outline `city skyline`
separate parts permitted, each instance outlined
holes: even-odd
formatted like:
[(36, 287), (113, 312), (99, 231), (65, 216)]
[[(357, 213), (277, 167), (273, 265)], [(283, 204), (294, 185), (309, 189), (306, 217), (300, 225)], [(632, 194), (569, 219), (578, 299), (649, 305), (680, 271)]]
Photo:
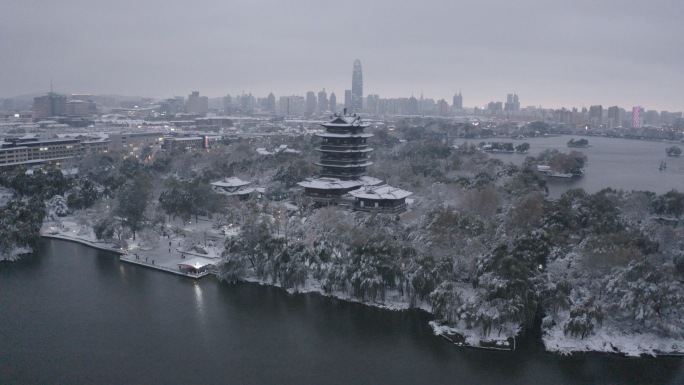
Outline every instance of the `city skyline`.
[[(678, 85), (684, 83), (684, 76), (679, 69), (684, 48), (681, 43), (684, 27), (676, 18), (684, 12), (684, 3), (668, 0), (652, 1), (563, 2), (547, 5), (531, 0), (510, 3), (494, 1), (483, 4), (446, 4), (436, 1), (421, 4), (410, 2), (351, 2), (343, 7), (306, 1), (290, 4), (265, 1), (235, 4), (209, 1), (199, 8), (172, 1), (161, 7), (154, 1), (121, 2), (116, 5), (95, 5), (78, 0), (55, 4), (9, 1), (1, 5), (0, 22), (0, 98), (6, 98), (47, 90), (52, 78), (57, 92), (111, 94), (165, 98), (198, 90), (212, 98), (243, 91), (257, 95), (291, 95), (324, 88), (339, 97), (350, 88), (349, 67), (358, 58), (364, 65), (364, 95), (377, 94), (388, 99), (422, 94), (449, 101), (459, 89), (464, 93), (464, 105), (480, 107), (511, 92), (522, 96), (521, 104), (553, 108), (596, 105), (643, 106), (649, 109), (677, 111), (684, 109)], [(344, 13), (354, 9), (353, 18)]]

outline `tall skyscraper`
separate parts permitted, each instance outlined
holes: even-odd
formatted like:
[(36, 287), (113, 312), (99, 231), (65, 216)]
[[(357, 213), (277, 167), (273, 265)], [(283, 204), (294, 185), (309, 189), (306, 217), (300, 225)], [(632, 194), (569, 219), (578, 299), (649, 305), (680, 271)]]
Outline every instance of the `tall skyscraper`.
[(349, 111), (351, 111), (352, 105), (352, 94), (351, 90), (345, 90), (345, 92), (344, 107)]
[(329, 103), (330, 107), (329, 108), (332, 113), (336, 113), (337, 112), (336, 109), (337, 108), (336, 103), (337, 105), (336, 96), (334, 92), (332, 94), (331, 92)]
[(328, 110), (329, 106), (328, 98), (325, 89), (322, 90), (322, 91), (318, 93), (318, 110), (321, 114), (322, 113)]
[(317, 99), (315, 94), (313, 91), (309, 91), (306, 95), (306, 114), (308, 115), (312, 115), (315, 113), (317, 105)]
[(275, 112), (276, 108), (276, 103), (274, 94), (272, 92), (268, 95), (267, 99), (266, 108), (268, 111)]
[(229, 94), (223, 98), (223, 107), (224, 115), (230, 115), (232, 111), (232, 99), (230, 95)]
[(589, 112), (589, 119), (596, 119), (599, 123), (602, 121), (603, 109), (602, 105), (595, 105), (590, 107)]
[(608, 108), (607, 116), (608, 120), (608, 124), (609, 128), (614, 128), (620, 125), (621, 123), (620, 108), (617, 106), (613, 106)]
[(507, 94), (507, 101), (505, 104), (504, 110), (507, 111), (512, 112), (516, 112), (520, 110), (520, 105), (519, 101), (518, 96), (517, 94)]
[(448, 104), (444, 99), (442, 99), (437, 102), (437, 115), (443, 117), (445, 117), (449, 115), (449, 111)]
[(456, 110), (462, 110), (463, 108), (462, 100), (462, 95), (460, 91), (459, 92), (459, 93), (453, 96), (453, 108)]
[(356, 59), (354, 63), (353, 69), (352, 86), (351, 94), (352, 98), (352, 104), (351, 106), (352, 112), (358, 112), (362, 110), (363, 106), (363, 85), (362, 68), (360, 60)]

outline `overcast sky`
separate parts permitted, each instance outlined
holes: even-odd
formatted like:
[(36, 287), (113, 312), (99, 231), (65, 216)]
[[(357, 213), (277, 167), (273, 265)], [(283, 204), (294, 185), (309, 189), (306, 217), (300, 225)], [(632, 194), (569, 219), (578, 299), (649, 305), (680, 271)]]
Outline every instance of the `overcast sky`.
[(344, 89), (350, 89), (354, 59), (363, 62), (364, 94), (377, 93), (381, 98), (419, 96), (450, 100), (461, 89), (465, 106), (481, 106), (490, 101), (505, 101), (507, 93), (518, 93), (522, 106), (578, 107), (596, 104), (675, 111), (684, 111), (684, 1), (680, 0), (517, 0), (443, 1), (364, 0), (327, 1), (207, 0), (104, 0), (1, 0), (0, 5), (0, 98), (49, 90), (51, 78), (56, 92), (130, 95), (157, 97), (187, 96), (192, 90), (211, 97), (251, 93), (256, 96), (304, 94), (308, 91), (334, 91), (340, 101), (344, 99)]

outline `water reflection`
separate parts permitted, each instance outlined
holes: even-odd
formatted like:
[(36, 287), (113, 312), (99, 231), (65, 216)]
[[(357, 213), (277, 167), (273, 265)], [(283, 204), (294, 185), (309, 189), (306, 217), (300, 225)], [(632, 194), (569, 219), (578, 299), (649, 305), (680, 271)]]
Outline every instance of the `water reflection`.
[(194, 281), (194, 287), (195, 303), (195, 307), (200, 315), (200, 319), (203, 319), (205, 316), (205, 310), (204, 301), (201, 288), (197, 281)]
[(100, 382), (123, 383), (157, 382), (168, 383), (291, 383), (295, 384), (376, 383), (540, 384), (631, 383), (682, 383), (682, 362), (681, 358), (633, 359), (602, 355), (555, 356), (540, 351), (537, 345), (521, 345), (517, 352), (497, 352), (460, 348), (446, 343), (433, 335), (428, 325), (429, 314), (416, 311), (392, 312), (312, 294), (290, 294), (281, 289), (251, 284), (227, 285), (209, 277), (193, 280), (120, 262), (115, 254), (92, 255), (85, 247), (73, 249), (61, 241), (49, 241), (51, 251), (39, 257), (44, 263), (36, 270), (29, 259), (10, 266), (0, 265), (0, 383), (96, 383)]

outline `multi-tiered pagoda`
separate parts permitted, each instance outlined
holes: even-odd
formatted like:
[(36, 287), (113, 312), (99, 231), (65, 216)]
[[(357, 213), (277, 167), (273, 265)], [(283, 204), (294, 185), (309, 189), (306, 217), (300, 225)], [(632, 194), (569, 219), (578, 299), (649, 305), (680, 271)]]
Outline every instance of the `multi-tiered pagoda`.
[(364, 123), (356, 116), (334, 115), (330, 122), (321, 124), (327, 132), (315, 134), (323, 139), (321, 145), (315, 150), (321, 153), (321, 160), (315, 164), (321, 167), (321, 177), (336, 178), (343, 180), (355, 180), (367, 175), (367, 169), (372, 163), (369, 159), (369, 153), (374, 150), (368, 146), (367, 139), (373, 136), (372, 134), (364, 133), (364, 129), (369, 126), (369, 123)]
[(316, 134), (323, 141), (315, 150), (321, 153), (321, 159), (315, 164), (321, 168), (320, 178), (308, 179), (298, 184), (306, 189), (304, 194), (320, 204), (335, 204), (351, 206), (357, 209), (369, 211), (373, 210), (394, 212), (403, 210), (405, 206), (405, 197), (412, 194), (403, 190), (393, 189), (393, 191), (402, 191), (395, 200), (386, 195), (374, 202), (370, 202), (374, 197), (363, 193), (363, 201), (350, 192), (359, 192), (378, 188), (382, 181), (367, 175), (367, 168), (373, 164), (370, 160), (369, 155), (373, 150), (367, 143), (367, 139), (374, 135), (363, 132), (370, 124), (362, 121), (355, 115), (351, 116), (346, 115), (346, 109), (344, 114), (335, 114), (330, 121), (321, 125), (325, 128), (325, 132)]

